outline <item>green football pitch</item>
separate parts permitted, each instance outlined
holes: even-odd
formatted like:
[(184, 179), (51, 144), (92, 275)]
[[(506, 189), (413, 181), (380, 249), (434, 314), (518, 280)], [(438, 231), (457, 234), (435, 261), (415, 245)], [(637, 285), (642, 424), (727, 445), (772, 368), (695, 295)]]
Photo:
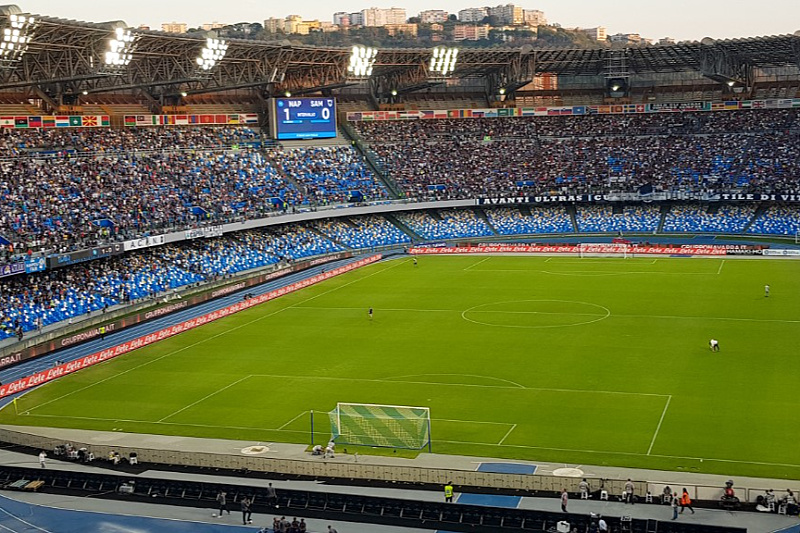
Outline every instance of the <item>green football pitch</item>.
[[(607, 465), (800, 479), (798, 348), (800, 333), (800, 262), (789, 260), (481, 256), (423, 257), (415, 267), (409, 259), (397, 259), (363, 268), (49, 383), (23, 396), (16, 407), (2, 409), (0, 423), (310, 444), (309, 412), (314, 410), (318, 442), (327, 440), (329, 429), (326, 413), (342, 402), (427, 406), (431, 411), (433, 452), (550, 462)], [(718, 338), (722, 350), (713, 354), (709, 348), (709, 339)], [(764, 284), (771, 285), (771, 296), (765, 297)]]

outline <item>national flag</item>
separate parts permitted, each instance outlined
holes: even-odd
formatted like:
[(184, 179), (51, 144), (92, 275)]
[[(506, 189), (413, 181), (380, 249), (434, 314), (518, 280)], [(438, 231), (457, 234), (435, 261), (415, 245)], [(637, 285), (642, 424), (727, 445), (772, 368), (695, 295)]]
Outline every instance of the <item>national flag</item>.
[(600, 105), (602, 106), (598, 106), (598, 113), (601, 114), (608, 114), (612, 112), (611, 110), (611, 106), (605, 105)]
[(244, 123), (249, 124), (257, 124), (258, 122), (258, 116), (259, 115), (250, 113), (250, 114), (239, 115), (241, 116), (239, 117), (244, 117)]
[(747, 100), (749, 101), (744, 101), (740, 102), (740, 108), (743, 109), (751, 109), (752, 107), (752, 101)]
[(531, 108), (522, 108), (522, 116), (534, 116), (536, 113), (535, 109)]
[(101, 124), (101, 126), (110, 126), (110, 117), (106, 115), (102, 115), (100, 120)]
[(80, 116), (70, 116), (69, 119), (69, 126), (72, 127), (81, 127), (82, 125), (82, 117)]
[(43, 117), (42, 118), (42, 127), (45, 128), (52, 128), (56, 127), (56, 123), (55, 118), (54, 116), (45, 116)]
[(42, 126), (42, 117), (40, 116), (32, 116), (28, 117), (28, 127), (31, 128), (41, 128)]
[(215, 123), (215, 119), (214, 115), (200, 115), (200, 123), (203, 124), (211, 124)]
[(460, 111), (458, 110), (449, 110), (448, 113), (448, 118), (460, 118)]
[(129, 127), (136, 126), (137, 124), (137, 117), (135, 116), (128, 115), (124, 116), (124, 126)]
[(187, 125), (189, 122), (188, 116), (184, 115), (177, 115), (179, 116), (175, 116), (175, 124), (183, 125)]
[(0, 127), (14, 127), (15, 121), (14, 122), (14, 117), (0, 117)]
[(434, 112), (429, 110), (423, 110), (421, 111), (422, 115), (421, 119), (431, 119), (435, 118), (434, 116)]
[(764, 100), (754, 100), (756, 101), (752, 101), (752, 108), (755, 109), (761, 109), (765, 108), (766, 105)]
[(639, 113), (645, 113), (646, 111), (646, 105), (644, 104), (637, 104), (636, 107), (636, 112)]
[(598, 114), (598, 106), (586, 106), (586, 111), (588, 115), (593, 115)]
[(444, 119), (447, 118), (447, 112), (444, 110), (434, 110), (434, 118), (440, 119)]
[(97, 118), (97, 116), (90, 115), (86, 115), (82, 117), (82, 126), (85, 127), (97, 127), (98, 123)]
[(200, 123), (200, 116), (196, 115), (189, 115), (188, 118), (189, 123), (192, 124), (196, 124)]
[(620, 105), (614, 105), (616, 106), (612, 106), (611, 113), (622, 113), (623, 111), (623, 107)]
[(725, 109), (728, 110), (738, 110), (739, 108), (739, 102), (737, 101), (726, 101), (725, 104)]
[(713, 102), (712, 105), (711, 110), (713, 111), (717, 111), (724, 110), (725, 108), (725, 104), (721, 102)]
[(585, 106), (573, 106), (572, 113), (574, 115), (584, 115), (586, 114), (586, 110)]
[(214, 115), (213, 123), (216, 124), (227, 124), (228, 119), (228, 115)]
[(14, 126), (16, 128), (28, 128), (28, 117), (15, 117)]

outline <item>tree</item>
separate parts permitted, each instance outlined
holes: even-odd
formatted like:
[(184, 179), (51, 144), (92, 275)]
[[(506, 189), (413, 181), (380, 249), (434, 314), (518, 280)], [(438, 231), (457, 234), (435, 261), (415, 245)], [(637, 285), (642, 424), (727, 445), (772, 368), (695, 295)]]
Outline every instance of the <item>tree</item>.
[(411, 17), (408, 19), (408, 23), (411, 24), (420, 24), (421, 22), (421, 21), (419, 17)]

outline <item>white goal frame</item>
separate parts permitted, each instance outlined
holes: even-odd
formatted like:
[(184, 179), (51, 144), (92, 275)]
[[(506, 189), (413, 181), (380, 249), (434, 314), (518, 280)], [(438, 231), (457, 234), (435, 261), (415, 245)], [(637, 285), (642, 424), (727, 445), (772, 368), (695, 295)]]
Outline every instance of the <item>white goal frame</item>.
[[(432, 451), (431, 432), (431, 425), (430, 408), (426, 407), (395, 405), (342, 402), (338, 402), (334, 410), (329, 413), (332, 423), (331, 431), (333, 440), (345, 444), (362, 445), (366, 446), (408, 449), (424, 449), (427, 445), (429, 452)], [(391, 416), (380, 416), (381, 410), (410, 411), (414, 411), (423, 415), (416, 418), (404, 418), (404, 420), (416, 420), (421, 421), (424, 425), (424, 432), (422, 435), (423, 440), (416, 445), (401, 445), (386, 443), (384, 444), (378, 443), (338, 441), (341, 434), (342, 422), (342, 406), (347, 407), (357, 407), (365, 410), (377, 416), (371, 417), (364, 416), (364, 420), (371, 418), (378, 420), (397, 420), (399, 419)], [(332, 425), (335, 416), (335, 429)]]

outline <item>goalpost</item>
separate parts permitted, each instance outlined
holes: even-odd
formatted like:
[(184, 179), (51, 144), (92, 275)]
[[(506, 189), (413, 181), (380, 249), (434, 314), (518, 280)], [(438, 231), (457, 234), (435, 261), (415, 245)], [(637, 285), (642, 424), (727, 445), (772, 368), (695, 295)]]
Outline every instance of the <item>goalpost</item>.
[(623, 243), (580, 243), (577, 247), (578, 254), (580, 258), (595, 257), (621, 258), (626, 259), (633, 256), (630, 245)]
[(337, 443), (381, 447), (387, 447), (419, 450), (427, 446), (431, 452), (431, 428), (430, 409), (426, 407), (349, 403), (340, 403), (329, 413), (332, 438)]

